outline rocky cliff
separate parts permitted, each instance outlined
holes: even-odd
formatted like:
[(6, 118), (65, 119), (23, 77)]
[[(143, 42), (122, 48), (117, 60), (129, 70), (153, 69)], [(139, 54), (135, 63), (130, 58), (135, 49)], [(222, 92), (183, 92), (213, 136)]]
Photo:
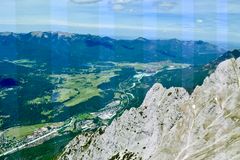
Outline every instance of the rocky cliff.
[(133, 159), (140, 160), (218, 160), (240, 160), (240, 58), (236, 59), (230, 59), (220, 63), (215, 72), (206, 78), (202, 86), (196, 88), (191, 96), (182, 88), (172, 88), (166, 89), (160, 84), (155, 84), (147, 94), (143, 104), (138, 108), (133, 108), (125, 113), (120, 117), (112, 122), (112, 124), (104, 130), (100, 129), (97, 133), (93, 134), (80, 135), (73, 140), (67, 147), (60, 159), (68, 160), (72, 159), (95, 160), (129, 160)]

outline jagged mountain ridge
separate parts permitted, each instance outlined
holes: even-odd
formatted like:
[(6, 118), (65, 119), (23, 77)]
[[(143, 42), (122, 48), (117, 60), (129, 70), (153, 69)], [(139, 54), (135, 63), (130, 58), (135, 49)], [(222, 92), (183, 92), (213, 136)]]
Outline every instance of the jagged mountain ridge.
[(67, 147), (60, 159), (81, 159), (85, 160), (89, 159), (100, 160), (128, 160), (132, 159), (153, 160), (198, 160), (202, 159), (207, 160), (238, 160), (240, 157), (240, 65), (240, 58), (236, 59), (230, 59), (220, 63), (215, 72), (205, 79), (203, 85), (197, 87), (190, 96), (184, 88), (173, 88), (167, 89), (156, 83), (148, 93), (142, 105), (138, 108), (133, 108), (128, 111), (125, 111), (123, 115), (117, 119), (113, 121), (111, 125), (104, 130), (100, 130), (96, 134), (82, 135), (75, 138)]
[[(12, 59), (16, 58), (29, 59), (40, 61), (51, 64), (52, 66), (73, 65), (96, 61), (118, 61), (141, 62), (148, 62), (166, 60), (171, 60), (177, 62), (184, 62), (194, 64), (206, 64), (225, 52), (224, 50), (212, 44), (202, 41), (181, 41), (176, 39), (162, 40), (150, 40), (143, 38), (138, 38), (134, 40), (118, 40), (107, 37), (102, 37), (91, 35), (84, 35), (59, 32), (42, 32), (18, 33), (9, 33), (0, 33), (0, 51), (1, 53), (0, 58)], [(58, 57), (57, 59), (53, 57)]]

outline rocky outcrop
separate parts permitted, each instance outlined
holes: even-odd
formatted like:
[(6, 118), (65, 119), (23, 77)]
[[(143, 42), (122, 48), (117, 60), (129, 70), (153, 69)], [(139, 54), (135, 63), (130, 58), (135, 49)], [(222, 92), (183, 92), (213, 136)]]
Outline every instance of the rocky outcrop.
[(73, 159), (94, 160), (129, 160), (133, 159), (142, 160), (217, 160), (236, 160), (240, 159), (240, 58), (236, 60), (234, 59), (227, 60), (221, 63), (213, 74), (206, 78), (202, 86), (196, 88), (191, 96), (182, 88), (172, 88), (166, 89), (160, 84), (155, 84), (147, 94), (143, 104), (138, 108), (134, 108), (125, 112), (122, 116), (115, 120), (104, 130), (99, 130), (96, 134), (81, 135), (75, 138), (67, 147), (60, 159), (69, 160)]

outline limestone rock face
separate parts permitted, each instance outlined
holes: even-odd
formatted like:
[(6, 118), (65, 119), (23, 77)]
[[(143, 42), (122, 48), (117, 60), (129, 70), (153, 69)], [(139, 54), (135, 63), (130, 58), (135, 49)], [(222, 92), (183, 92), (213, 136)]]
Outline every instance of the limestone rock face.
[(77, 159), (90, 160), (129, 160), (133, 159), (138, 160), (218, 160), (240, 160), (240, 57), (238, 60), (230, 59), (223, 62), (218, 66), (215, 72), (211, 76), (206, 78), (202, 86), (196, 88), (194, 92), (190, 95), (182, 88), (174, 88), (166, 89), (160, 84), (155, 84), (147, 94), (143, 104), (138, 108), (133, 108), (129, 111), (125, 111), (123, 115), (114, 121), (103, 131), (88, 135), (80, 135), (73, 140), (66, 148), (65, 152), (60, 158), (66, 160), (73, 160)]

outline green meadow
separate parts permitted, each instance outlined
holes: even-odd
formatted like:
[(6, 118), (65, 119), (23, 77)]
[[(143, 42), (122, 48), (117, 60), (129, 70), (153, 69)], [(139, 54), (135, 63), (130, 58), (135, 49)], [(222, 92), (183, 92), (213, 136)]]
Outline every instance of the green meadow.
[(85, 102), (91, 98), (97, 96), (101, 96), (101, 94), (102, 90), (97, 87), (100, 85), (109, 82), (112, 77), (116, 76), (118, 75), (114, 72), (118, 70), (111, 69), (113, 70), (107, 71), (103, 71), (99, 73), (90, 73), (76, 74), (72, 75), (66, 74), (52, 75), (52, 77), (56, 79), (60, 79), (61, 83), (57, 85), (57, 87), (54, 91), (57, 95), (56, 101), (62, 103), (66, 106), (68, 107), (72, 107), (83, 102)]
[(48, 123), (40, 124), (25, 126), (18, 126), (10, 128), (4, 131), (5, 136), (10, 139), (19, 139), (29, 136), (27, 135), (32, 135), (35, 131), (43, 127), (52, 126), (60, 126), (63, 124), (60, 122), (58, 123)]

